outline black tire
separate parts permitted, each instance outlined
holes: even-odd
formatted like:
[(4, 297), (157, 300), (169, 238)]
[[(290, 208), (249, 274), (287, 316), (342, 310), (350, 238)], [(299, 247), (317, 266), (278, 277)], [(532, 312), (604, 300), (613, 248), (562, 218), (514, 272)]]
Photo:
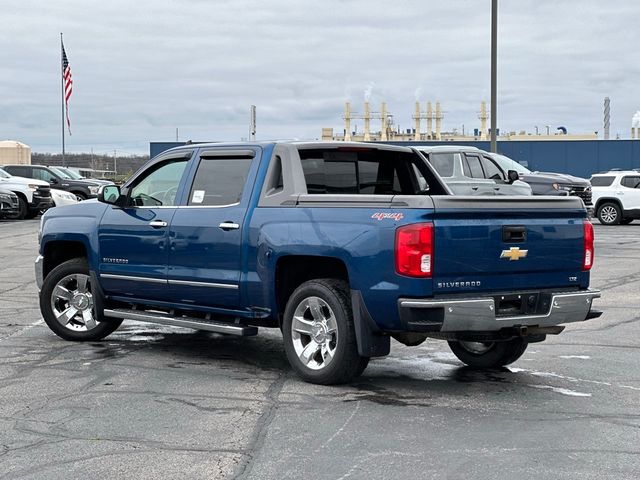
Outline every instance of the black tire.
[[(67, 261), (57, 266), (45, 277), (42, 290), (40, 294), (40, 310), (45, 321), (51, 330), (57, 335), (66, 340), (75, 341), (92, 341), (102, 339), (117, 329), (123, 320), (110, 319), (106, 321), (102, 316), (98, 315), (95, 308), (86, 309), (92, 313), (92, 317), (95, 321), (95, 327), (82, 329), (84, 321), (81, 312), (75, 313), (65, 327), (57, 318), (54, 308), (61, 310), (72, 306), (70, 299), (65, 305), (65, 300), (59, 297), (54, 298), (54, 290), (59, 283), (74, 276), (89, 277), (89, 266), (84, 258), (76, 258)], [(86, 288), (81, 288), (77, 285), (77, 292), (84, 290), (89, 293), (88, 297), (92, 298), (93, 294), (91, 290), (90, 280), (87, 279)], [(73, 284), (74, 279), (68, 280)]]
[(634, 219), (633, 219), (625, 218), (627, 219), (622, 219), (620, 223), (623, 225), (627, 225), (633, 222)]
[(26, 200), (19, 196), (18, 197), (18, 212), (15, 214), (13, 214), (6, 217), (10, 219), (22, 220), (26, 218), (28, 213), (28, 205), (26, 201)]
[[(517, 338), (508, 341), (500, 342), (489, 342), (485, 343), (477, 342), (467, 342), (449, 341), (449, 346), (458, 359), (470, 367), (482, 369), (485, 368), (496, 368), (508, 365), (519, 359), (524, 353), (529, 343), (524, 338)], [(487, 350), (480, 352), (481, 348), (476, 350), (470, 347), (473, 345), (484, 346)]]
[(77, 196), (78, 201), (83, 201), (87, 199), (88, 198), (87, 195), (82, 192), (70, 192)]
[(621, 209), (617, 203), (611, 202), (605, 202), (598, 207), (597, 216), (601, 224), (606, 225), (615, 225), (620, 224), (622, 217)]
[(29, 210), (25, 217), (25, 219), (33, 219), (38, 216), (41, 212), (38, 210)]
[[(283, 320), (283, 334), (285, 351), (290, 364), (296, 373), (305, 381), (316, 384), (326, 385), (347, 383), (362, 373), (368, 364), (369, 358), (361, 357), (358, 352), (348, 285), (345, 281), (331, 279), (319, 279), (308, 281), (299, 286), (288, 299)], [(331, 359), (327, 361), (318, 342), (318, 351), (310, 357), (314, 364), (326, 364), (315, 369), (304, 364), (295, 349), (308, 346), (315, 341), (311, 335), (297, 334), (297, 340), (292, 328), (294, 314), (297, 308), (303, 310), (310, 315), (312, 309), (304, 310), (307, 301), (314, 298), (320, 299), (325, 305), (317, 308), (324, 312), (332, 313), (336, 323), (335, 336), (323, 334), (325, 338), (332, 338), (336, 341), (329, 341), (334, 349)], [(308, 323), (318, 323), (314, 316)], [(308, 336), (308, 342), (303, 343)]]

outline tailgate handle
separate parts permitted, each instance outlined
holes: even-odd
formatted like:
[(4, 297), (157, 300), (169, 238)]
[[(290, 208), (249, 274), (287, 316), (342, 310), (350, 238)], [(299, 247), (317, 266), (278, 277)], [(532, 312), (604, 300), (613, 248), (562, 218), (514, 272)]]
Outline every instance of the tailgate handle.
[(502, 226), (502, 242), (522, 242), (526, 241), (526, 226)]

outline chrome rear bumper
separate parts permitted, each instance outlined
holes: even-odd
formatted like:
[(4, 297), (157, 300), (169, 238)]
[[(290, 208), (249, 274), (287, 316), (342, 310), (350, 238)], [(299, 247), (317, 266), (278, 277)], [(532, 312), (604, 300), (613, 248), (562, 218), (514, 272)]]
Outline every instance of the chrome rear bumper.
[(496, 316), (495, 300), (491, 297), (460, 298), (450, 299), (399, 299), (398, 303), (401, 317), (411, 309), (429, 309), (438, 322), (442, 321), (441, 326), (437, 331), (444, 332), (495, 331), (505, 328), (519, 326), (553, 326), (566, 323), (584, 321), (589, 317), (593, 300), (600, 297), (600, 292), (596, 290), (585, 290), (587, 291), (553, 293), (548, 312), (536, 315)]

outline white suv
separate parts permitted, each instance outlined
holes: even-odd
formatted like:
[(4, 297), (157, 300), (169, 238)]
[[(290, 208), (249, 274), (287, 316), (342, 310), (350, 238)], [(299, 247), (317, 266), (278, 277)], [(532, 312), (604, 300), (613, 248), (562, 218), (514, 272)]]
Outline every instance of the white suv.
[(605, 173), (594, 174), (590, 180), (592, 187), (592, 201), (594, 205), (597, 218), (603, 225), (628, 224), (635, 219), (640, 219), (640, 171), (636, 170), (628, 171), (621, 171), (613, 170)]

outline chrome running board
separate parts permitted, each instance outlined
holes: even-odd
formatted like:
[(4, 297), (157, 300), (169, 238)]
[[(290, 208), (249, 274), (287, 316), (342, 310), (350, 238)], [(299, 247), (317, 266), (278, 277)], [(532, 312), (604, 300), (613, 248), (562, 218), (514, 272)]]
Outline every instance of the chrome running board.
[(125, 309), (104, 309), (104, 316), (109, 317), (151, 323), (210, 331), (218, 333), (228, 334), (242, 336), (250, 336), (258, 334), (258, 327), (231, 323), (213, 320), (182, 316), (178, 317), (172, 315), (168, 313), (158, 312), (147, 312), (139, 310)]

